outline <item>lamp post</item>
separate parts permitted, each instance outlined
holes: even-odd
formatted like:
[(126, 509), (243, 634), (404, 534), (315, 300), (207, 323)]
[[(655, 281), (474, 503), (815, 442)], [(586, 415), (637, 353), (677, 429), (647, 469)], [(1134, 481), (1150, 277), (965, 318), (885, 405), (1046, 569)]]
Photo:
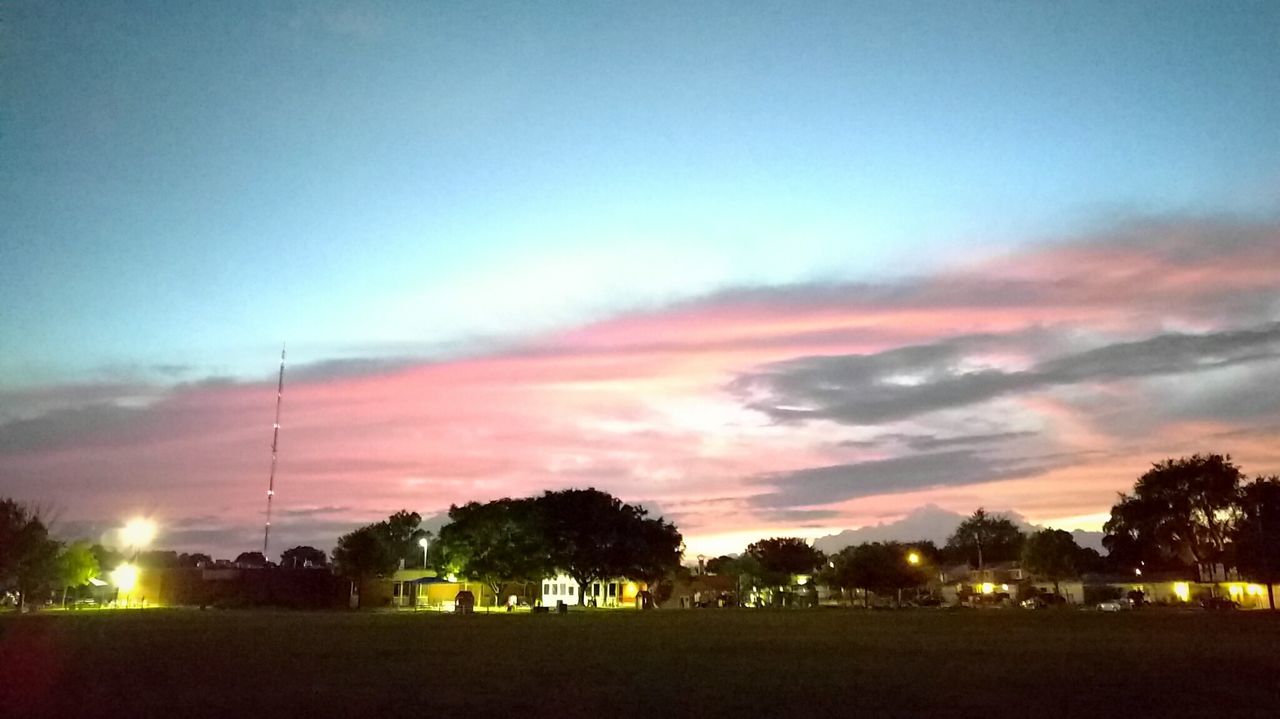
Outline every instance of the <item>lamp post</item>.
[(423, 570), (427, 569), (429, 540), (426, 536), (419, 539), (418, 544), (423, 550)]

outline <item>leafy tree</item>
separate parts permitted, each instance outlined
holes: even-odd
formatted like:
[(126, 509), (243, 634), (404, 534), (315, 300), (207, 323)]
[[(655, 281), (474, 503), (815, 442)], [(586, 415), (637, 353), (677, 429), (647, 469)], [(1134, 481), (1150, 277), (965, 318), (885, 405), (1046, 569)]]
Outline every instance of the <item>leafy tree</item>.
[(1102, 572), (1107, 570), (1109, 563), (1108, 558), (1103, 556), (1096, 550), (1090, 547), (1081, 547), (1077, 553), (1075, 559), (1076, 570), (1080, 574), (1084, 574), (1094, 572)]
[(110, 548), (105, 547), (100, 544), (95, 544), (90, 547), (90, 551), (97, 561), (102, 571), (109, 571), (119, 565), (123, 560), (122, 554)]
[(706, 560), (705, 571), (709, 574), (714, 575), (726, 573), (725, 569), (734, 561), (734, 557), (726, 555), (723, 555)]
[(506, 498), (482, 504), (475, 501), (462, 506), (451, 506), (449, 513), (450, 522), (441, 528), (438, 538), (432, 544), (443, 567), (486, 584), (493, 590), (495, 605), (503, 585), (509, 581), (537, 581), (552, 572), (551, 549), (539, 520), (535, 500)]
[(628, 568), (622, 574), (644, 581), (654, 597), (660, 602), (669, 588), (665, 583), (682, 569), (683, 537), (674, 525), (660, 518), (654, 519), (641, 516), (630, 534)]
[(421, 550), (416, 541), (427, 534), (420, 526), (420, 515), (402, 510), (392, 515), (386, 520), (359, 528), (340, 537), (332, 555), (333, 563), (340, 574), (349, 578), (358, 585), (373, 577), (389, 575), (397, 569), (401, 561), (412, 557), (414, 552)]
[(632, 551), (636, 545), (630, 534), (636, 531), (645, 515), (645, 510), (627, 504), (607, 493), (590, 488), (545, 492), (537, 501), (539, 513), (550, 549), (550, 564), (573, 578), (580, 588), (579, 603), (586, 604), (585, 589), (594, 581), (625, 574), (634, 568)]
[(761, 579), (773, 585), (789, 584), (792, 576), (811, 574), (818, 570), (826, 561), (823, 553), (812, 547), (804, 539), (792, 537), (762, 539), (747, 546), (745, 554), (757, 562), (763, 574)]
[(267, 560), (262, 552), (254, 551), (250, 552), (241, 552), (235, 559), (235, 564), (240, 567), (246, 567), (261, 568), (267, 566)]
[(296, 546), (286, 550), (282, 553), (280, 566), (293, 568), (316, 567), (323, 567), (327, 565), (327, 556), (322, 550), (309, 546)]
[(1243, 487), (1240, 494), (1240, 517), (1233, 533), (1235, 563), (1241, 572), (1267, 586), (1269, 608), (1275, 609), (1274, 585), (1280, 572), (1280, 476), (1258, 477)]
[(101, 569), (88, 543), (84, 542), (74, 542), (61, 550), (56, 559), (56, 575), (59, 583), (63, 590), (63, 606), (66, 602), (67, 589), (71, 587), (79, 587), (86, 584), (100, 573)]
[(25, 606), (31, 596), (49, 588), (57, 579), (57, 560), (60, 544), (50, 539), (46, 528), (37, 513), (10, 499), (2, 499), (0, 503), (0, 580), (0, 589), (14, 589), (19, 593), (21, 603)]
[(181, 567), (179, 555), (176, 551), (168, 550), (149, 550), (138, 553), (133, 563), (140, 567), (154, 569), (166, 569)]
[(395, 571), (399, 561), (378, 530), (377, 525), (367, 525), (341, 536), (332, 554), (333, 563), (339, 572), (359, 584), (372, 577), (388, 575)]
[(197, 568), (211, 566), (214, 564), (212, 557), (203, 553), (182, 553), (178, 555), (177, 562), (179, 567), (188, 568)]
[(1057, 529), (1042, 529), (1029, 536), (1025, 541), (1021, 560), (1023, 567), (1033, 574), (1053, 582), (1055, 594), (1060, 594), (1059, 584), (1061, 580), (1076, 576), (1079, 572), (1077, 562), (1082, 552), (1071, 533)]
[(922, 566), (912, 564), (909, 560), (913, 547), (895, 542), (873, 542), (845, 548), (831, 559), (832, 567), (826, 572), (829, 583), (844, 589), (860, 589), (864, 591), (864, 602), (869, 602), (866, 592), (887, 593), (923, 585), (928, 579)]
[(1238, 501), (1243, 474), (1227, 455), (1196, 455), (1188, 458), (1167, 459), (1157, 463), (1137, 480), (1132, 494), (1122, 494), (1103, 530), (1107, 533), (1103, 543), (1112, 553), (1132, 561), (1145, 561), (1157, 565), (1170, 562), (1211, 568), (1226, 557), (1227, 546), (1240, 513)]
[(983, 508), (979, 508), (968, 518), (961, 522), (946, 544), (944, 551), (953, 561), (964, 561), (977, 568), (982, 568), (986, 563), (1018, 560), (1021, 554), (1025, 535), (1006, 517), (988, 514)]
[(377, 524), (380, 533), (397, 561), (404, 560), (407, 565), (418, 559), (421, 554), (421, 548), (418, 544), (419, 540), (428, 535), (427, 531), (421, 528), (421, 517), (418, 513), (402, 510), (393, 514), (386, 520)]

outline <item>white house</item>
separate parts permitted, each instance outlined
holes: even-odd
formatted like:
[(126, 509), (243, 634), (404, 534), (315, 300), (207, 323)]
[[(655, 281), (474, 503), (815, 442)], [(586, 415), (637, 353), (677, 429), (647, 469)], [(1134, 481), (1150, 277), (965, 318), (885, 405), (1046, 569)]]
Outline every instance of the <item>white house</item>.
[[(635, 607), (637, 594), (645, 585), (625, 578), (614, 578), (601, 581), (592, 582), (586, 589), (586, 605), (601, 607)], [(542, 580), (542, 606), (554, 606), (561, 601), (569, 605), (576, 605), (580, 603), (582, 590), (574, 579), (564, 574), (560, 574)]]

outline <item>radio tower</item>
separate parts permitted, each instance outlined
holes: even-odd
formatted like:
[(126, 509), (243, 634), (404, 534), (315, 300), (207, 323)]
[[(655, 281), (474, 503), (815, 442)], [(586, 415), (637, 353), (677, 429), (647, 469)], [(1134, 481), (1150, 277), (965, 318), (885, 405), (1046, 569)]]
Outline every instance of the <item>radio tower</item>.
[(264, 530), (263, 553), (264, 558), (267, 556), (271, 523), (272, 500), (274, 495), (274, 479), (277, 463), (278, 441), (280, 426), (280, 418), (283, 390), (283, 384), (285, 365), (285, 348), (282, 344), (275, 414), (275, 421), (273, 425), (273, 438), (271, 446), (271, 460), (268, 489), (266, 499), (266, 520)]

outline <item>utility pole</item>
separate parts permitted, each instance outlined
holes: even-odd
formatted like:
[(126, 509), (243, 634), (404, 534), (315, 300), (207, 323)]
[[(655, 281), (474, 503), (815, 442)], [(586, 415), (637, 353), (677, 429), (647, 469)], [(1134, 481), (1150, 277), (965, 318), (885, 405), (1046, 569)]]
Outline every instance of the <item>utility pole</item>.
[(1268, 602), (1270, 611), (1275, 611), (1276, 607), (1275, 602), (1273, 578), (1271, 574), (1270, 561), (1270, 554), (1264, 527), (1263, 502), (1259, 500), (1255, 506), (1257, 518), (1258, 534), (1258, 548), (1262, 565), (1262, 577), (1267, 586)]
[(273, 426), (273, 437), (271, 447), (271, 459), (268, 488), (266, 498), (266, 520), (264, 529), (263, 556), (267, 557), (271, 524), (272, 501), (274, 494), (274, 479), (277, 465), (278, 445), (285, 365), (285, 348), (282, 344), (277, 391), (277, 398), (275, 412), (275, 420)]

